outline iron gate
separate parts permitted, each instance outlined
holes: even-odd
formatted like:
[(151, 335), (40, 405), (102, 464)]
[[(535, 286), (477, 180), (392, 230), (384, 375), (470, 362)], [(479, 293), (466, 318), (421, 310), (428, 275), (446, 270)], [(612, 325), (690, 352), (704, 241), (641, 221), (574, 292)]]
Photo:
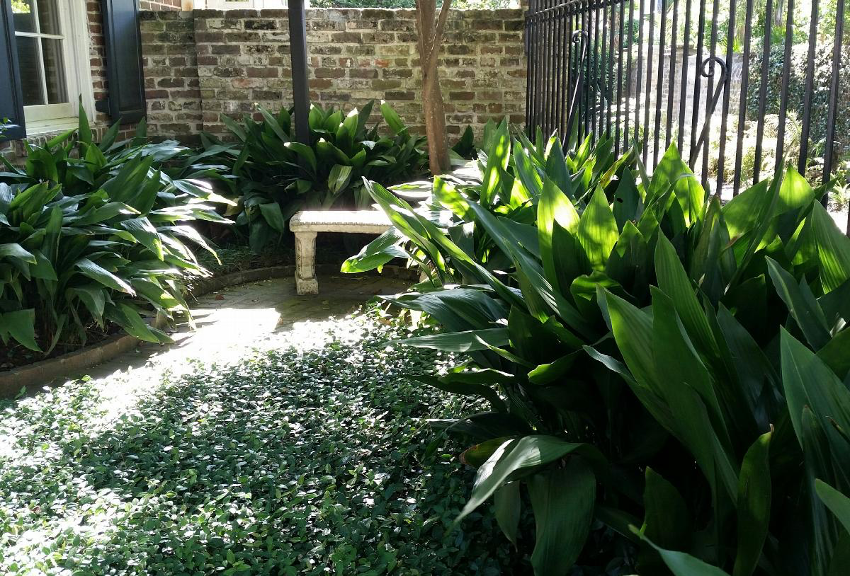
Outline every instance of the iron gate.
[(843, 45), (846, 0), (532, 0), (526, 16), (526, 49), (528, 70), (526, 124), (531, 131), (539, 127), (546, 133), (612, 138), (618, 152), (633, 144), (641, 145), (641, 159), (651, 169), (670, 144), (674, 142), (706, 186), (726, 196), (737, 195), (743, 187), (773, 173), (783, 158), (810, 178), (827, 179), (846, 170), (846, 158), (850, 157), (850, 74), (841, 71), (850, 58)]

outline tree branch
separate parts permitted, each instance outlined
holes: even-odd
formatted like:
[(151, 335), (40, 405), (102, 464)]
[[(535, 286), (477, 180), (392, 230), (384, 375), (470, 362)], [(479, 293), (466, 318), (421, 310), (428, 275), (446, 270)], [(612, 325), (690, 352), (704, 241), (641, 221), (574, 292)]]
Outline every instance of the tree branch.
[(450, 11), (452, 0), (443, 0), (440, 13), (434, 30), (434, 34), (431, 46), (428, 55), (429, 64), (433, 65), (432, 59), (436, 59), (444, 30)]

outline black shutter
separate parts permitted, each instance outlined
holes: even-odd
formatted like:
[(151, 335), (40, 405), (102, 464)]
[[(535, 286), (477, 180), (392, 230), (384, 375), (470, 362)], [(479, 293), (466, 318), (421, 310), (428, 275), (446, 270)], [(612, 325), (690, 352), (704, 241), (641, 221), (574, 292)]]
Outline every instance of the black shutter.
[(0, 121), (7, 119), (11, 122), (4, 127), (0, 140), (10, 140), (21, 139), (25, 137), (25, 124), (22, 93), (19, 78), (19, 70), (12, 12), (11, 3), (3, 0), (0, 6)]
[(113, 121), (120, 119), (122, 124), (137, 122), (145, 116), (146, 110), (141, 45), (141, 38), (138, 15), (138, 0), (102, 0), (103, 25), (105, 42), (108, 89), (108, 113)]

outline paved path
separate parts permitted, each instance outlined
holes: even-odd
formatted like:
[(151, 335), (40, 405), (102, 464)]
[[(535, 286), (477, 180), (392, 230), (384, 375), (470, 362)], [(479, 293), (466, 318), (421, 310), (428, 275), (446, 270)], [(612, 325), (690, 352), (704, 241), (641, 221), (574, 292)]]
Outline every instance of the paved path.
[(190, 303), (196, 325), (195, 331), (184, 325), (171, 335), (175, 342), (165, 346), (143, 343), (134, 350), (86, 371), (89, 376), (100, 381), (108, 404), (117, 412), (135, 396), (160, 384), (164, 378), (191, 371), (197, 362), (205, 363), (230, 364), (258, 349), (280, 346), (283, 341), (309, 345), (311, 338), (327, 332), (317, 329), (321, 323), (343, 317), (378, 294), (393, 294), (403, 291), (410, 283), (390, 276), (340, 275), (319, 277), (320, 295), (296, 296), (293, 278), (279, 278), (227, 288), (204, 296)]

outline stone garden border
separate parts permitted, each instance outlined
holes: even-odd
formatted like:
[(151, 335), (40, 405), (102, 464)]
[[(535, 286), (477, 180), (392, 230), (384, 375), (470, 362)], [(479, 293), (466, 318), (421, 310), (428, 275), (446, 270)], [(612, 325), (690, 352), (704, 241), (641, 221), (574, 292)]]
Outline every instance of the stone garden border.
[[(58, 379), (69, 376), (110, 360), (139, 346), (143, 341), (126, 334), (119, 334), (93, 345), (85, 347), (79, 350), (0, 373), (0, 398), (14, 398), (24, 386), (28, 394)], [(217, 277), (202, 279), (193, 287), (188, 296), (195, 298), (229, 287), (276, 278), (292, 278), (295, 270), (295, 265), (280, 265), (236, 272)], [(398, 266), (389, 265), (384, 267), (384, 273), (396, 277), (418, 279), (418, 274), (413, 270)], [(316, 268), (323, 274), (341, 274), (337, 266), (329, 265), (320, 265)]]

